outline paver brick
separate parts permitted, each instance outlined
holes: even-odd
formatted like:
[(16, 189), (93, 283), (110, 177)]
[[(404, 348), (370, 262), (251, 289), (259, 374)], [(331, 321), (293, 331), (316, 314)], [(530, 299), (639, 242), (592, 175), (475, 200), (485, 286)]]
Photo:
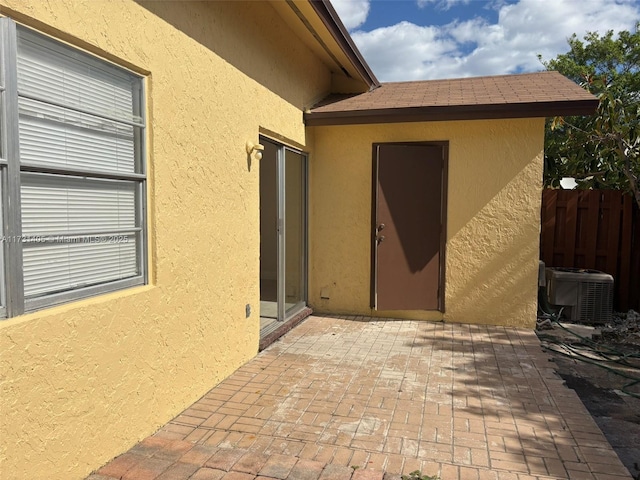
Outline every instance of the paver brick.
[(402, 470), (404, 463), (404, 457), (401, 455), (391, 454), (387, 454), (387, 462), (385, 470), (391, 474), (399, 474)]
[(455, 465), (446, 464), (442, 466), (441, 471), (441, 476), (443, 479), (450, 480), (459, 480), (458, 469), (459, 467)]
[(222, 430), (214, 430), (211, 435), (204, 439), (204, 443), (208, 445), (215, 446), (220, 446), (224, 442), (226, 438), (229, 434), (229, 432)]
[(559, 478), (565, 477), (567, 474), (567, 472), (563, 462), (557, 459), (553, 459), (545, 458), (544, 460), (547, 470), (551, 476)]
[(353, 455), (351, 459), (350, 466), (352, 467), (354, 466), (362, 468), (366, 468), (367, 464), (368, 464), (369, 454), (368, 452), (359, 450), (355, 450)]
[(287, 478), (287, 480), (318, 480), (324, 467), (324, 463), (306, 459), (299, 459), (292, 469)]
[(147, 457), (151, 457), (152, 456), (167, 445), (177, 440), (160, 437), (152, 436), (146, 438), (140, 442), (130, 449), (128, 453), (131, 453)]
[(568, 469), (567, 472), (568, 475), (571, 480), (595, 480), (596, 477), (591, 473), (587, 471), (581, 470), (574, 470)]
[(193, 464), (177, 462), (173, 464), (162, 473), (156, 480), (186, 480), (190, 478), (199, 468), (199, 466)]
[(386, 467), (387, 459), (387, 455), (376, 453), (371, 453), (368, 460), (367, 464), (367, 468), (379, 470), (383, 471)]
[(214, 469), (204, 467), (197, 470), (188, 480), (221, 480), (227, 472), (222, 470)]
[(271, 477), (283, 480), (286, 479), (296, 463), (298, 459), (295, 457), (276, 454), (270, 457), (263, 467), (259, 470), (259, 475), (264, 476)]
[(218, 448), (213, 446), (207, 445), (196, 444), (179, 459), (180, 462), (193, 464), (200, 465), (204, 465), (209, 458), (211, 458), (218, 450)]
[(400, 472), (404, 475), (408, 475), (412, 472), (416, 471), (420, 471), (422, 467), (422, 460), (415, 458), (406, 458), (405, 461), (402, 472)]
[(289, 441), (283, 442), (282, 454), (292, 456), (298, 457), (305, 445), (303, 442), (295, 440), (291, 440)]
[(352, 480), (384, 480), (384, 472), (367, 469), (359, 469), (354, 471), (352, 476)]
[(242, 449), (248, 450), (249, 449), (254, 447), (252, 446), (256, 443), (257, 437), (257, 436), (253, 434), (244, 434), (236, 443), (236, 447)]
[(399, 474), (394, 474), (387, 472), (385, 472), (383, 478), (383, 480), (401, 480), (401, 475)]
[[(165, 438), (176, 439), (182, 439), (193, 431), (196, 428), (192, 426), (183, 425), (172, 423), (168, 423), (161, 429), (165, 432), (175, 434), (175, 436), (165, 435)], [(158, 434), (155, 435), (158, 436)]]
[(596, 480), (628, 480), (630, 476), (626, 475), (609, 474), (603, 473), (594, 473), (594, 476)]
[(130, 469), (122, 476), (122, 480), (153, 480), (166, 470), (174, 462), (173, 461), (154, 458), (146, 458), (139, 462)]
[(327, 464), (331, 462), (335, 453), (336, 448), (331, 446), (319, 446), (317, 453), (313, 459), (320, 462)]
[(564, 465), (567, 470), (576, 471), (590, 471), (588, 464), (587, 464), (583, 462), (564, 462)]
[(247, 473), (234, 471), (233, 471), (226, 473), (222, 478), (222, 480), (253, 480), (255, 479), (255, 475)]
[(479, 471), (477, 468), (469, 467), (465, 467), (461, 466), (460, 469), (460, 480), (479, 480)]
[(266, 463), (270, 457), (268, 455), (254, 452), (247, 452), (233, 467), (234, 471), (249, 473), (257, 475), (258, 473)]
[(614, 463), (615, 458), (615, 454), (612, 453), (612, 457), (608, 464), (589, 463), (590, 468), (594, 474), (604, 474), (624, 476), (629, 474), (627, 469), (623, 465), (618, 462)]
[(331, 464), (327, 464), (324, 468), (320, 476), (320, 480), (350, 480), (354, 472), (353, 468), (341, 465)]
[(246, 452), (245, 450), (231, 449), (220, 449), (215, 453), (206, 461), (204, 465), (209, 468), (225, 471), (230, 471), (237, 462)]
[(146, 457), (129, 453), (124, 453), (113, 460), (109, 463), (98, 470), (98, 474), (120, 478), (129, 470), (146, 458)]
[(338, 447), (335, 452), (332, 463), (345, 466), (349, 466), (351, 465), (350, 461), (353, 456), (354, 450), (342, 447)]
[(155, 458), (172, 461), (172, 462), (176, 461), (195, 446), (195, 444), (191, 442), (184, 440), (174, 440), (166, 444), (156, 452), (152, 457)]
[(200, 442), (205, 440), (210, 436), (212, 432), (210, 429), (197, 427), (199, 428), (194, 429), (191, 433), (184, 438), (184, 440), (192, 442)]

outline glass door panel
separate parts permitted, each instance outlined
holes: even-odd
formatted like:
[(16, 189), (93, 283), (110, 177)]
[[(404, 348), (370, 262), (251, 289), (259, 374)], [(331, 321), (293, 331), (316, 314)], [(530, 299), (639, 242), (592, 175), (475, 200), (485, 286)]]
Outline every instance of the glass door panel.
[(278, 146), (270, 142), (261, 141), (265, 148), (260, 164), (260, 317), (276, 319), (277, 313), (278, 239), (277, 225), (278, 221), (278, 197), (277, 180)]
[(282, 322), (290, 318), (306, 305), (306, 260), (307, 256), (306, 221), (307, 210), (306, 195), (306, 166), (307, 158), (304, 154), (262, 137), (259, 142), (265, 146), (260, 164), (260, 304), (261, 332), (270, 332), (275, 321)]
[(284, 231), (285, 253), (285, 275), (284, 288), (285, 314), (303, 306), (306, 298), (306, 277), (305, 273), (306, 255), (306, 224), (305, 220), (306, 206), (305, 181), (306, 177), (305, 170), (305, 164), (306, 158), (300, 153), (287, 149), (285, 149), (285, 197), (284, 208), (285, 226)]

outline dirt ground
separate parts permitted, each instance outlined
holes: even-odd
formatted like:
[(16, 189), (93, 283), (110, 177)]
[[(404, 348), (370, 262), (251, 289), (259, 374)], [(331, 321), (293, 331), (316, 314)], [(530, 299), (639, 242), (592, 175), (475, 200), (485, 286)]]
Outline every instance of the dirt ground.
[(575, 390), (634, 479), (640, 480), (640, 314), (630, 311), (628, 316), (624, 314), (616, 316), (611, 324), (604, 326), (595, 326), (539, 321), (538, 335), (544, 346), (551, 354), (558, 373), (565, 381), (568, 387)]

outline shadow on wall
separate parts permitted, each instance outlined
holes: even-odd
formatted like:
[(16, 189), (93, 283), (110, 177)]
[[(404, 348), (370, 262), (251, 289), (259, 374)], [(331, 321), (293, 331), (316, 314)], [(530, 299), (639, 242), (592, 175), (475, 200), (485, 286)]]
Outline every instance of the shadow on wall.
[[(533, 327), (535, 322), (537, 282), (538, 234), (539, 224), (536, 208), (536, 190), (531, 188), (530, 182), (537, 177), (537, 161), (522, 168), (514, 168), (502, 173), (504, 183), (502, 189), (480, 188), (484, 182), (471, 186), (467, 196), (459, 189), (453, 208), (449, 205), (455, 232), (449, 232), (446, 256), (447, 260), (446, 307), (445, 318), (456, 322), (507, 325)], [(467, 199), (467, 204), (460, 205), (461, 199)], [(475, 202), (482, 195), (482, 204)]]
[[(389, 215), (403, 251), (405, 261), (412, 273), (420, 272), (432, 261), (439, 262), (441, 220), (440, 216), (441, 206), (441, 178), (437, 175), (441, 170), (440, 149), (417, 148), (393, 147), (381, 151), (387, 152), (378, 165), (379, 196), (378, 217), (384, 212), (385, 216)], [(436, 159), (426, 155), (435, 149)], [(438, 165), (435, 169), (432, 164)], [(394, 150), (399, 153), (392, 154)]]
[[(463, 253), (456, 272), (451, 272), (453, 277), (447, 286), (447, 313), (456, 317), (456, 321), (490, 323), (519, 326), (533, 326), (535, 321), (535, 305), (536, 279), (532, 272), (537, 272), (537, 264), (538, 240), (534, 228), (525, 228), (500, 232), (500, 224), (493, 229), (481, 220), (474, 219), (454, 237), (450, 240), (449, 249), (459, 252), (475, 252), (473, 257), (466, 258)], [(497, 299), (503, 299), (499, 304)]]
[[(136, 0), (138, 4), (174, 27), (223, 59), (237, 69), (293, 105), (301, 109), (315, 99), (305, 97), (306, 85), (309, 81), (309, 72), (313, 72), (319, 62), (303, 45), (292, 32), (268, 2), (237, 2), (231, 1), (191, 2), (153, 1)], [(215, 76), (211, 76), (211, 84), (202, 87), (216, 90)]]
[[(540, 181), (541, 164), (539, 156), (524, 165), (521, 158), (505, 154), (503, 162), (507, 168), (499, 173), (500, 179), (489, 176), (475, 182), (469, 177), (461, 183), (468, 188), (464, 192), (459, 185), (452, 185), (450, 189), (458, 191), (448, 197), (453, 199), (449, 204), (450, 211), (447, 249), (448, 265), (455, 266), (448, 271), (447, 298), (447, 313), (461, 322), (479, 322), (532, 327), (535, 323), (537, 281), (537, 262), (539, 246), (539, 190), (535, 187)], [(468, 173), (457, 171), (458, 178)]]

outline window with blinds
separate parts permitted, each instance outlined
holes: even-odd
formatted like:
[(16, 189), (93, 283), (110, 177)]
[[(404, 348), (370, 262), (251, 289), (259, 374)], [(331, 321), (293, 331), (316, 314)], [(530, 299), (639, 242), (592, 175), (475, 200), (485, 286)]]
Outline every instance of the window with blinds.
[(3, 233), (0, 315), (9, 316), (88, 296), (146, 283), (145, 229), (144, 86), (143, 78), (131, 72), (2, 18), (0, 24), (2, 43), (0, 50), (0, 104), (2, 115), (0, 123), (0, 199)]

